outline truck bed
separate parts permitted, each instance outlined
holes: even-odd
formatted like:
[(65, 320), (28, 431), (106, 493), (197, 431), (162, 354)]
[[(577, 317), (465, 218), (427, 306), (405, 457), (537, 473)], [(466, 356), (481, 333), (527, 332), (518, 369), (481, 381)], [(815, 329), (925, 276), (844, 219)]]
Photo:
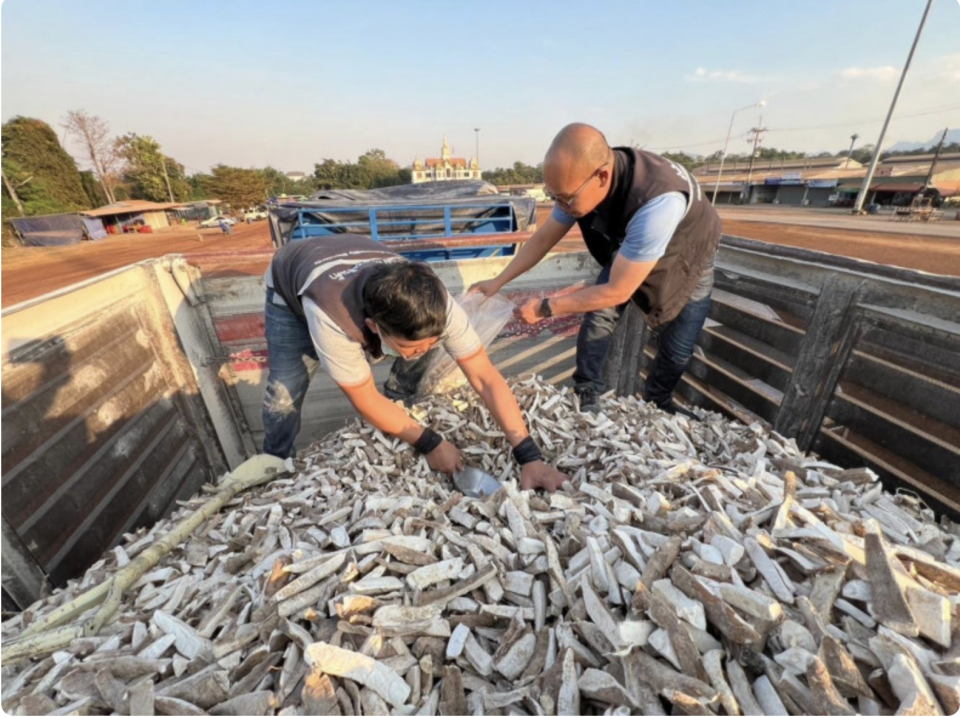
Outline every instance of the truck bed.
[[(3, 311), (3, 584), (5, 605), (27, 604), (47, 574), (56, 583), (78, 573), (132, 528), (150, 523), (197, 489), (258, 450), (261, 438), (260, 405), (267, 367), (262, 330), (263, 273), (271, 252), (151, 260)], [(678, 393), (686, 402), (769, 427), (841, 466), (871, 466), (889, 485), (917, 492), (939, 512), (960, 512), (960, 280), (725, 236), (718, 258), (717, 291), (707, 328)], [(506, 376), (535, 372), (559, 383), (573, 370), (576, 320), (549, 320), (537, 336), (509, 324), (490, 352)], [(608, 387), (623, 395), (639, 391), (655, 346), (636, 311), (627, 310), (606, 365)], [(504, 292), (514, 300), (593, 280), (597, 268), (587, 253), (555, 254)], [(300, 445), (341, 426), (353, 411), (327, 378), (318, 374), (309, 393)], [(436, 269), (452, 293), (498, 273), (510, 257), (436, 263)], [(385, 377), (386, 366), (374, 371), (379, 383)]]

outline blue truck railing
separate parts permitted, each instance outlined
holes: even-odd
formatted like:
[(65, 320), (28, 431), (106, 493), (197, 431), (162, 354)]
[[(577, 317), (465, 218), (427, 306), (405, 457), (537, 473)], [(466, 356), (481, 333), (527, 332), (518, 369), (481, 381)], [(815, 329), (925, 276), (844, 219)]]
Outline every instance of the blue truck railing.
[(513, 204), (507, 202), (481, 205), (439, 204), (391, 204), (380, 206), (296, 206), (298, 220), (289, 235), (290, 241), (349, 232), (367, 234), (377, 241), (383, 240), (410, 242), (411, 246), (400, 250), (403, 255), (419, 261), (455, 260), (514, 255), (516, 248), (514, 243), (463, 247), (416, 249), (417, 240), (434, 240), (459, 236), (508, 234), (517, 230)]

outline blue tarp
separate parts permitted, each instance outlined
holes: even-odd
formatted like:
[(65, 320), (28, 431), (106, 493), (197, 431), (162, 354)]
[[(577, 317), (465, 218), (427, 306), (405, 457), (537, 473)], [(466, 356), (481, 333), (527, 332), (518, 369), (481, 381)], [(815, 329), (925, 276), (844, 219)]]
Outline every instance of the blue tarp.
[(102, 219), (94, 217), (82, 217), (83, 222), (89, 239), (96, 240), (106, 238), (108, 234), (105, 229)]
[(536, 222), (536, 203), (535, 199), (498, 194), (495, 186), (481, 180), (455, 180), (396, 186), (370, 190), (319, 190), (306, 201), (288, 201), (281, 198), (269, 201), (272, 240), (279, 247), (292, 240), (331, 233), (359, 233), (372, 235), (374, 239), (402, 238), (406, 239), (431, 238), (464, 234), (491, 234), (523, 231)]
[(12, 224), (21, 237), (24, 246), (44, 246), (65, 245), (79, 243), (84, 237), (84, 224), (80, 216), (76, 214), (63, 214), (35, 217), (10, 219)]

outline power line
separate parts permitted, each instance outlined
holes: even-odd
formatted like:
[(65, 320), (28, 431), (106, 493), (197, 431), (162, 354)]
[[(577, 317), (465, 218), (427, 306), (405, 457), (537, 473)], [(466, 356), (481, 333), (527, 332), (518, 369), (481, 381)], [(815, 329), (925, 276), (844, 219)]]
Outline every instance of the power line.
[[(865, 124), (874, 124), (884, 121), (880, 119), (871, 119), (828, 125), (823, 125), (803, 127), (781, 128), (772, 128), (766, 131), (775, 132), (789, 132), (841, 128), (855, 126), (861, 126)], [(723, 139), (716, 139), (692, 144), (686, 143), (654, 148), (650, 148), (658, 152), (708, 146), (714, 146), (722, 143)], [(950, 105), (909, 114), (896, 114), (897, 120), (930, 115), (960, 109), (960, 105)]]
[[(881, 119), (872, 119), (829, 125), (825, 125), (806, 127), (782, 128), (775, 128), (770, 131), (780, 132), (803, 131), (822, 129), (829, 129), (863, 125), (864, 124), (874, 124), (884, 121)], [(960, 109), (960, 105), (954, 105), (916, 113), (894, 115), (898, 119), (903, 119), (931, 115), (953, 110)]]

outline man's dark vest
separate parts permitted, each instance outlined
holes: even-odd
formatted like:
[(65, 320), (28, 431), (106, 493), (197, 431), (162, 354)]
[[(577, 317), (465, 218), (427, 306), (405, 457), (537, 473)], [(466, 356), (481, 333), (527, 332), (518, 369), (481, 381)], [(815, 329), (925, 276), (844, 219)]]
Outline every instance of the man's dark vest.
[(674, 319), (685, 306), (718, 249), (722, 222), (696, 181), (686, 169), (654, 153), (627, 148), (614, 148), (615, 165), (610, 193), (594, 211), (577, 220), (589, 251), (602, 266), (609, 265), (625, 236), (627, 225), (638, 210), (649, 201), (668, 192), (679, 192), (687, 196), (688, 208), (662, 256), (632, 298), (643, 312), (648, 323), (655, 328)]
[(335, 236), (293, 241), (278, 250), (271, 265), (274, 290), (282, 296), (288, 307), (302, 319), (306, 320), (302, 302), (305, 297), (312, 299), (351, 339), (360, 343), (376, 357), (381, 353), (379, 337), (365, 325), (362, 298), (363, 287), (373, 268), (384, 262), (405, 261), (401, 256), (384, 248), (367, 236), (340, 234)]

